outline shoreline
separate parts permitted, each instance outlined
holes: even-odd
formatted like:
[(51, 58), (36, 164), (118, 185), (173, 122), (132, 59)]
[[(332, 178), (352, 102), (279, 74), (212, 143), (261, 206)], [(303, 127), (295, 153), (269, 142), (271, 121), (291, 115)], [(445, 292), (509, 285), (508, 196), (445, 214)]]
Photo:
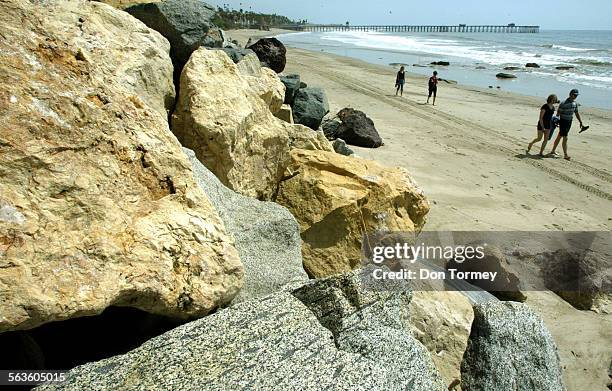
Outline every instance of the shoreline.
[[(488, 89), (489, 85), (523, 95), (537, 97), (541, 94), (545, 97), (552, 93), (559, 95), (564, 95), (576, 87), (584, 91), (583, 98), (587, 99), (584, 107), (598, 108), (612, 110), (608, 97), (612, 94), (612, 90), (572, 82), (564, 79), (564, 71), (555, 70), (545, 64), (538, 68), (526, 68), (524, 63), (509, 62), (496, 64), (456, 56), (452, 54), (440, 54), (356, 45), (338, 41), (328, 40), (318, 42), (309, 38), (290, 38), (295, 34), (299, 35), (304, 33), (289, 32), (281, 34), (280, 39), (289, 47), (347, 57), (368, 62), (369, 64), (387, 66), (391, 64), (401, 64), (406, 65), (407, 71), (417, 75), (425, 76), (436, 70), (449, 79), (456, 80), (459, 84), (469, 87)], [(499, 79), (494, 75), (501, 73), (512, 73), (516, 75), (517, 79)], [(451, 66), (437, 66), (430, 64), (431, 61), (449, 60)], [(518, 69), (506, 70), (505, 66), (518, 67)], [(531, 58), (530, 62), (538, 62), (539, 58)], [(575, 71), (571, 71), (565, 75), (571, 75)], [(420, 37), (428, 40), (432, 37)]]
[[(470, 84), (464, 84), (455, 80), (448, 79), (457, 84), (441, 83), (443, 87), (450, 86), (468, 91), (475, 91), (493, 96), (499, 96), (512, 98), (529, 100), (535, 104), (541, 104), (546, 98), (546, 96), (541, 96), (494, 88), (492, 89)], [(243, 45), (251, 38), (255, 39), (267, 37), (277, 37), (289, 34), (298, 34), (301, 32), (273, 28), (268, 31), (264, 31), (251, 29), (239, 30), (227, 30), (226, 32), (231, 39), (236, 39)], [(376, 67), (391, 71), (394, 73), (398, 70), (397, 66), (388, 64), (380, 64), (360, 59), (355, 57), (333, 53), (325, 51), (318, 51), (294, 47), (289, 44), (286, 45), (288, 50), (302, 51), (318, 55), (349, 59)], [(581, 110), (587, 110), (595, 115), (607, 118), (612, 112), (612, 108), (604, 108), (583, 104), (579, 102)], [(405, 64), (407, 79), (410, 78), (415, 81), (420, 81), (425, 80), (430, 76), (425, 76), (411, 70), (413, 64)], [(428, 69), (432, 72), (440, 69), (433, 66), (425, 65), (423, 67)], [(390, 52), (386, 49), (379, 49), (369, 48), (366, 50), (385, 52)], [(558, 96), (561, 101), (566, 98), (563, 96)], [(503, 84), (504, 80), (497, 80)], [(396, 51), (399, 54), (404, 52)], [(442, 72), (446, 68), (441, 68)], [(528, 72), (524, 70), (520, 72)]]
[[(535, 137), (539, 109), (545, 99), (515, 93), (442, 83), (439, 88), (437, 106), (425, 105), (427, 88), (426, 77), (408, 73), (403, 97), (396, 97), (394, 85), (396, 69), (343, 56), (288, 47), (286, 74), (297, 73), (308, 86), (324, 88), (328, 97), (331, 117), (343, 107), (352, 107), (365, 112), (374, 122), (386, 145), (376, 149), (351, 147), (358, 156), (392, 167), (401, 166), (408, 170), (429, 199), (431, 209), (424, 231), (612, 231), (612, 174), (610, 170), (610, 151), (612, 147), (612, 110), (581, 106), (581, 115), (592, 130), (579, 135), (574, 127), (569, 138), (569, 152), (573, 159), (569, 162), (562, 159), (541, 159), (525, 154), (527, 143)], [(543, 318), (558, 346), (568, 390), (605, 390), (612, 351), (612, 316), (576, 310), (552, 292), (530, 292), (527, 301)]]

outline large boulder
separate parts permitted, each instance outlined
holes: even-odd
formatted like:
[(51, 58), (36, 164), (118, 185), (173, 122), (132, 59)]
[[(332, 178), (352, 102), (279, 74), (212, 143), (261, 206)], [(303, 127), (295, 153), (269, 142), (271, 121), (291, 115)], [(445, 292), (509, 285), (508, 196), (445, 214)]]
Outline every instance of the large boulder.
[(361, 111), (349, 108), (345, 108), (338, 112), (337, 116), (341, 123), (335, 133), (337, 138), (341, 138), (351, 145), (372, 148), (376, 148), (383, 145), (383, 141), (375, 127), (374, 122)]
[(287, 209), (275, 203), (269, 202), (262, 202), (252, 198), (243, 196), (226, 187), (205, 167), (197, 159), (193, 150), (183, 149), (191, 162), (196, 180), (225, 224), (227, 232), (235, 238), (235, 245), (245, 269), (245, 281), (242, 289), (233, 303), (270, 294), (279, 290), (286, 284), (309, 280), (302, 266), (301, 243), (298, 223)]
[(249, 49), (253, 50), (256, 54), (263, 66), (271, 69), (277, 73), (281, 73), (285, 69), (286, 63), (286, 47), (276, 38), (262, 38), (253, 44), (247, 45)]
[(496, 77), (500, 79), (513, 79), (517, 78), (517, 76), (513, 74), (505, 73), (499, 73), (495, 75), (497, 76)]
[(421, 291), (415, 290), (409, 306), (410, 323), (414, 336), (428, 349), (435, 364), (446, 384), (450, 384), (461, 377), (460, 369), (463, 356), (466, 349), (472, 322), (474, 317), (472, 306), (469, 301), (463, 294), (453, 291)]
[(180, 95), (172, 119), (172, 129), (184, 146), (194, 151), (200, 161), (220, 179), (222, 183), (243, 195), (268, 200), (275, 194), (289, 160), (290, 148), (299, 148), (332, 150), (331, 146), (321, 133), (309, 131), (302, 126), (289, 124), (275, 117), (267, 104), (260, 96), (261, 90), (251, 87), (252, 79), (242, 74), (237, 67), (226, 54), (220, 51), (201, 48), (194, 53), (184, 69), (181, 79)]
[(175, 70), (175, 81), (177, 85), (183, 67), (193, 52), (201, 46), (213, 48), (222, 48), (224, 41), (223, 33), (212, 21), (216, 12), (215, 7), (200, 0), (166, 0), (159, 2), (152, 2), (144, 4), (138, 4), (124, 9), (129, 13), (143, 22), (149, 27), (161, 33), (172, 44), (170, 53)]
[(300, 224), (303, 247), (304, 266), (309, 275), (318, 278), (348, 271), (361, 265), (361, 252), (362, 236), (364, 232), (389, 231), (418, 232), (424, 225), (429, 208), (426, 197), (404, 168), (386, 168), (373, 161), (352, 157), (347, 157), (334, 152), (297, 150), (291, 152), (291, 160), (286, 171), (285, 178), (280, 184), (276, 201), (290, 210)]
[(559, 357), (554, 340), (541, 318), (537, 315), (525, 304), (513, 302), (490, 302), (474, 306), (474, 319), (468, 344), (461, 367), (462, 379), (462, 391), (503, 391), (512, 390), (535, 391), (565, 391)]
[(129, 353), (78, 367), (68, 372), (66, 383), (40, 386), (37, 390), (79, 390), (91, 388), (94, 384), (96, 389), (205, 390), (247, 389), (258, 390), (381, 390), (442, 391), (446, 389), (433, 365), (426, 349), (401, 326), (401, 302), (409, 300), (409, 292), (384, 291), (375, 293), (362, 289), (362, 277), (352, 274), (309, 284), (291, 291), (280, 292), (261, 299), (241, 303), (210, 316), (179, 327), (147, 342)]
[(171, 91), (168, 83), (149, 87), (151, 80), (171, 80), (169, 45), (163, 37), (129, 15), (106, 4), (81, 0), (57, 1), (46, 7), (26, 0), (10, 0), (0, 7), (0, 74), (0, 95), (5, 103), (0, 108), (3, 125), (0, 129), (0, 276), (0, 331), (32, 328), (44, 323), (100, 313), (109, 306), (128, 306), (181, 319), (202, 316), (232, 300), (242, 286), (243, 270), (236, 250), (216, 211), (195, 181), (187, 158), (169, 129), (163, 103)]
[(318, 130), (324, 117), (329, 111), (329, 105), (327, 97), (325, 93), (321, 88), (309, 87), (299, 89), (299, 90), (295, 97), (293, 107), (294, 115), (294, 119), (297, 124), (305, 125), (314, 130)]
[(453, 269), (458, 272), (462, 272), (469, 276), (473, 272), (481, 272), (496, 273), (495, 280), (473, 278), (464, 280), (469, 283), (491, 293), (499, 299), (523, 302), (528, 298), (522, 291), (521, 282), (516, 274), (511, 271), (510, 265), (504, 253), (499, 247), (493, 246), (482, 246), (482, 242), (467, 244), (474, 248), (481, 246), (483, 247), (483, 255), (481, 259), (475, 258), (467, 261), (463, 260), (449, 260), (446, 265), (447, 270)]
[(281, 82), (285, 85), (286, 89), (284, 103), (292, 105), (294, 104), (295, 98), (301, 85), (300, 75), (296, 74), (289, 74), (291, 75), (280, 76)]
[(537, 259), (542, 267), (542, 274), (546, 288), (554, 292), (576, 308), (582, 310), (593, 310), (599, 312), (612, 313), (612, 261), (609, 254), (590, 250), (574, 250), (560, 249), (553, 252), (549, 251), (538, 255)]

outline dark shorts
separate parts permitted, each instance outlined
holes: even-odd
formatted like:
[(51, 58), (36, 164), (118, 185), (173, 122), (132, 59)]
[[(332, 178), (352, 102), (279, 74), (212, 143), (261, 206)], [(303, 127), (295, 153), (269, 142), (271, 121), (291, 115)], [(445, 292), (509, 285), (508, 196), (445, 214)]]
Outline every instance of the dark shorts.
[(542, 131), (546, 130), (550, 130), (551, 129), (551, 125), (550, 121), (546, 122), (545, 120), (544, 124), (545, 128), (542, 128), (542, 127), (539, 121), (537, 125), (537, 130)]
[(571, 128), (572, 124), (572, 120), (567, 120), (561, 119), (559, 122), (559, 135), (563, 137), (567, 137)]
[(437, 87), (429, 87), (429, 97), (433, 96), (432, 95), (432, 93), (435, 98), (437, 95)]

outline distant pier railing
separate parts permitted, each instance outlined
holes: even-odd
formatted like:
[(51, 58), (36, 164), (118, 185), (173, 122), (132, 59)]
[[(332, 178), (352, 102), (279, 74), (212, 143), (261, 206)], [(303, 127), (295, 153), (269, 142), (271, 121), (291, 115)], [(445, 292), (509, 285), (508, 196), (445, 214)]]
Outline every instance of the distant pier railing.
[(452, 33), (539, 33), (540, 26), (522, 26), (511, 24), (502, 26), (498, 25), (456, 25), (452, 26), (438, 25), (341, 25), (291, 25), (281, 26), (282, 28), (291, 30), (309, 32), (351, 31), (365, 31), (388, 32), (417, 32)]

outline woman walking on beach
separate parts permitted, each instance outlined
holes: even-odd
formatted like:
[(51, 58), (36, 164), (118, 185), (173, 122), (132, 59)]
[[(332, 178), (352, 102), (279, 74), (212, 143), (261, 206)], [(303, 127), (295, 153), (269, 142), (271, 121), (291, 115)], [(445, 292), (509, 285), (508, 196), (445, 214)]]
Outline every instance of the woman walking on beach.
[(436, 105), (435, 104), (437, 93), (438, 77), (437, 79), (438, 72), (434, 70), (433, 75), (433, 76), (429, 78), (428, 85), (429, 93), (427, 101), (428, 104), (430, 102), (429, 101), (433, 94), (433, 105)]
[(402, 97), (403, 95), (403, 89), (405, 82), (405, 67), (401, 65), (400, 69), (397, 74), (396, 79), (396, 85), (395, 83), (396, 89), (396, 96), (397, 96), (399, 92)]
[(562, 103), (558, 106), (558, 114), (560, 118), (559, 127), (559, 132), (557, 138), (556, 137), (550, 156), (557, 156), (556, 149), (561, 141), (564, 154), (564, 159), (569, 160), (571, 159), (567, 150), (567, 139), (571, 128), (574, 114), (580, 123), (581, 132), (589, 128), (584, 126), (578, 110), (578, 104), (576, 101), (579, 95), (579, 91), (573, 88), (570, 92), (569, 97)]
[(547, 97), (547, 103), (541, 107), (539, 119), (537, 127), (537, 136), (534, 140), (529, 143), (527, 150), (528, 155), (533, 145), (538, 142), (544, 137), (540, 150), (539, 154), (540, 158), (544, 156), (544, 150), (546, 146), (549, 139), (550, 134), (552, 125), (552, 118), (554, 114), (555, 108), (554, 104), (558, 103), (558, 99), (556, 95), (552, 94)]

